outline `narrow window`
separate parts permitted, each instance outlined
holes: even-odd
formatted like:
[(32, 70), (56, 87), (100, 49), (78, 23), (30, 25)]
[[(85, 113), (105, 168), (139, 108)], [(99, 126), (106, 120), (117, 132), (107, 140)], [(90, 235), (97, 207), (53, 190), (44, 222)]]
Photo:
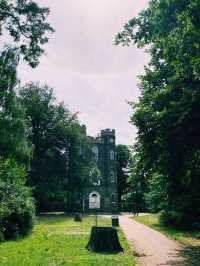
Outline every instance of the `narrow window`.
[(111, 202), (114, 203), (115, 203), (115, 196), (114, 192), (111, 196)]
[(113, 150), (111, 150), (110, 153), (110, 160), (114, 160), (115, 158), (115, 154)]
[(110, 138), (110, 143), (114, 143), (114, 139), (112, 138)]
[(99, 147), (95, 146), (93, 147), (92, 148), (92, 157), (94, 160), (98, 160), (98, 148)]
[(115, 175), (114, 171), (111, 171), (111, 182), (114, 183), (115, 181)]
[(91, 184), (95, 185), (96, 186), (100, 186), (101, 180), (101, 174), (98, 168), (95, 167), (91, 169), (90, 172), (89, 177), (90, 175), (90, 180)]

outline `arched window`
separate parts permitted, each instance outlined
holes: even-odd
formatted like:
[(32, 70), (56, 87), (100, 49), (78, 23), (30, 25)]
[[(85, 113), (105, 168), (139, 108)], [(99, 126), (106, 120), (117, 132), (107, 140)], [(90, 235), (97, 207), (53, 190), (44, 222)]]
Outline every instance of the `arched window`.
[(92, 157), (94, 160), (98, 160), (98, 148), (99, 147), (95, 146), (93, 147), (92, 148)]
[(92, 185), (96, 186), (100, 186), (101, 180), (101, 175), (100, 171), (97, 167), (93, 167), (90, 171), (90, 181)]
[(114, 143), (114, 138), (110, 138), (109, 141), (110, 143)]
[(114, 160), (115, 158), (115, 154), (113, 150), (111, 150), (110, 153), (110, 160)]
[(96, 209), (100, 208), (100, 194), (98, 192), (94, 191), (95, 192), (91, 192), (89, 196), (89, 208), (92, 209)]

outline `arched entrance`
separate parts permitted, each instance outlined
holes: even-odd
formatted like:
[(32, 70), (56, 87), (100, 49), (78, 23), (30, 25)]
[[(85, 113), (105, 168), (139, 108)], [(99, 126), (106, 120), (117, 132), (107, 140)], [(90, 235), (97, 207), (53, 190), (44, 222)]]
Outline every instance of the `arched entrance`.
[(98, 192), (94, 191), (90, 193), (89, 198), (89, 209), (99, 209), (100, 207), (100, 194)]

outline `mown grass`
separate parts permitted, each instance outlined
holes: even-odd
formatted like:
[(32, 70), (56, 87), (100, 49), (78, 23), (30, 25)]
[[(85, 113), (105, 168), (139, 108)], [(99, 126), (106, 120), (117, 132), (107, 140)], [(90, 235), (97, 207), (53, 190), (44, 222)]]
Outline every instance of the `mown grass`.
[[(34, 228), (32, 234), (24, 238), (13, 241), (4, 242), (0, 244), (0, 265), (13, 266), (57, 266), (63, 265), (67, 266), (74, 265), (96, 266), (100, 265), (103, 266), (107, 265), (112, 266), (112, 265), (127, 266), (134, 265), (134, 259), (121, 231), (118, 232), (121, 244), (124, 249), (124, 253), (112, 254), (99, 254), (87, 251), (85, 247), (89, 239), (91, 227), (94, 225), (94, 217), (84, 217), (82, 222), (74, 222), (73, 217), (62, 215), (63, 216), (49, 215), (38, 217), (37, 223)], [(99, 225), (106, 226), (110, 226), (110, 219), (99, 218)]]

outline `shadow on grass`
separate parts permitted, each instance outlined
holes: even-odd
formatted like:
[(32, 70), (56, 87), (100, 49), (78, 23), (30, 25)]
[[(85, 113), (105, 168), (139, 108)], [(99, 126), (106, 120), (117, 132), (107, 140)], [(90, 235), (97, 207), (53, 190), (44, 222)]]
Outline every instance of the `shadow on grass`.
[(200, 246), (183, 246), (183, 248), (179, 251), (177, 253), (175, 257), (174, 255), (174, 260), (170, 260), (168, 261), (164, 264), (160, 264), (157, 266), (199, 266), (200, 264)]
[(124, 254), (124, 252), (122, 251), (116, 251), (102, 252), (99, 251), (97, 252), (89, 250), (88, 249), (88, 253), (100, 255), (106, 256), (104, 255), (111, 255)]
[(73, 214), (59, 213), (42, 213), (37, 216), (36, 221), (37, 221), (36, 224), (52, 224), (61, 222), (66, 221), (72, 220), (74, 217), (74, 215)]

